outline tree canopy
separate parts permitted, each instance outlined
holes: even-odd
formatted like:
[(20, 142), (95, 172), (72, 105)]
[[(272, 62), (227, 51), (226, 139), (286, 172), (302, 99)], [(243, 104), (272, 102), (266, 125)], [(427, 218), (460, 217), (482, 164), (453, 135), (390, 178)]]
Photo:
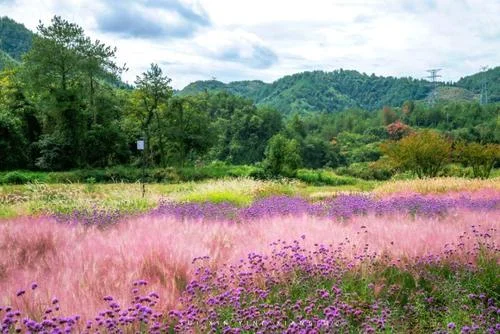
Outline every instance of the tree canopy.
[[(442, 85), (438, 88), (450, 96), (431, 105), (424, 100), (431, 89), (426, 81), (407, 78), (382, 77), (344, 70), (306, 72), (284, 77), (271, 84), (258, 81), (243, 81), (224, 84), (215, 80), (193, 83), (180, 92), (173, 91), (170, 76), (157, 64), (153, 64), (137, 78), (133, 86), (120, 84), (120, 76), (126, 68), (116, 63), (116, 49), (86, 35), (83, 28), (55, 15), (49, 24), (39, 23), (36, 34), (27, 34), (24, 27), (4, 17), (0, 22), (0, 37), (7, 31), (19, 31), (20, 45), (9, 49), (12, 54), (0, 49), (0, 64), (8, 64), (0, 74), (0, 169), (25, 169), (64, 170), (73, 168), (102, 167), (124, 164), (135, 166), (142, 164), (142, 154), (136, 150), (136, 140), (143, 138), (146, 144), (145, 157), (148, 166), (196, 166), (218, 162), (233, 164), (260, 164), (269, 175), (294, 176), (297, 168), (351, 168), (354, 174), (388, 178), (393, 169), (410, 170), (421, 176), (436, 175), (451, 158), (450, 150), (454, 149), (455, 161), (472, 169), (475, 176), (485, 178), (498, 162), (498, 155), (493, 154), (500, 142), (500, 103), (481, 105), (476, 99), (478, 76), (456, 83), (471, 88), (471, 98), (460, 99), (453, 94), (464, 93), (458, 86)], [(496, 70), (485, 72), (495, 78)], [(18, 57), (11, 50), (22, 50)], [(455, 158), (459, 152), (463, 159)]]

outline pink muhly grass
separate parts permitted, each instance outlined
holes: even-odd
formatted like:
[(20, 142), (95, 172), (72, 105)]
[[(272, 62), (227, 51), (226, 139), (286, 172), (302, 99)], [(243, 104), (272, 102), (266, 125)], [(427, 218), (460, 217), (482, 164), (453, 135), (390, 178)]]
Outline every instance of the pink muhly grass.
[[(159, 292), (161, 303), (159, 309), (168, 310), (176, 306), (179, 295), (192, 276), (196, 267), (191, 263), (195, 257), (210, 256), (209, 265), (217, 268), (226, 263), (235, 263), (251, 252), (260, 253), (270, 252), (269, 244), (278, 240), (287, 241), (297, 240), (306, 234), (305, 245), (349, 243), (352, 254), (357, 254), (368, 244), (369, 252), (384, 253), (396, 258), (407, 258), (442, 253), (446, 244), (464, 242), (463, 248), (473, 247), (471, 225), (480, 225), (480, 231), (487, 231), (497, 245), (500, 237), (497, 231), (499, 211), (478, 212), (462, 209), (444, 217), (410, 217), (400, 214), (388, 216), (357, 216), (343, 223), (326, 218), (310, 217), (278, 217), (258, 220), (242, 224), (237, 224), (188, 220), (182, 221), (166, 217), (145, 217), (132, 218), (106, 230), (61, 225), (47, 219), (19, 219), (0, 223), (0, 305), (15, 304), (36, 317), (54, 296), (60, 300), (61, 311), (65, 314), (79, 314), (85, 319), (94, 316), (105, 307), (102, 297), (111, 295), (124, 304), (130, 302), (131, 282), (140, 279), (148, 280), (151, 291)], [(34, 296), (14, 297), (19, 290), (29, 288), (34, 281), (39, 285)], [(469, 233), (463, 238), (463, 232)]]

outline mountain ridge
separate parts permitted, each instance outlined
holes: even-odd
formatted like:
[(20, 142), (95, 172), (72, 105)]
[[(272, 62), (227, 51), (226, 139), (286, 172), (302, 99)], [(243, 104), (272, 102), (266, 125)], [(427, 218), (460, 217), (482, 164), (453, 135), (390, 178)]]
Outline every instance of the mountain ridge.
[[(386, 77), (363, 73), (353, 70), (339, 69), (331, 72), (319, 71), (307, 71), (285, 76), (271, 83), (266, 83), (258, 80), (248, 81), (237, 81), (226, 83), (214, 80), (202, 81), (195, 81), (178, 92), (179, 95), (190, 95), (206, 91), (224, 91), (251, 99), (258, 105), (268, 105), (277, 109), (284, 113), (324, 111), (334, 112), (350, 108), (359, 108), (371, 110), (381, 109), (385, 106), (399, 106), (407, 100), (423, 100), (429, 98), (434, 88), (431, 82), (421, 79), (416, 79), (409, 77)], [(474, 85), (484, 73), (478, 73), (459, 79), (462, 81), (452, 84), (438, 83), (436, 94), (438, 100), (452, 100), (469, 101), (478, 100), (478, 92)], [(500, 66), (487, 75), (492, 80), (500, 79)], [(500, 101), (498, 94), (491, 94), (491, 102)]]

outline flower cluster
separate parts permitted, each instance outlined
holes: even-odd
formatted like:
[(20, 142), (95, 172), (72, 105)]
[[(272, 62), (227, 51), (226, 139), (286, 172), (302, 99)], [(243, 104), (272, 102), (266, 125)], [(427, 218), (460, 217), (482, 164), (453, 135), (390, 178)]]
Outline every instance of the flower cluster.
[[(127, 307), (123, 307), (111, 296), (104, 296), (103, 300), (107, 307), (96, 315), (94, 319), (87, 320), (83, 323), (79, 315), (67, 316), (62, 315), (59, 305), (59, 300), (55, 297), (43, 311), (41, 316), (31, 317), (10, 306), (0, 307), (0, 333), (20, 332), (37, 333), (72, 333), (76, 332), (83, 333), (113, 333), (134, 332), (161, 333), (164, 317), (162, 313), (154, 310), (160, 297), (158, 293), (152, 292), (145, 294), (140, 293), (147, 285), (147, 281), (140, 280), (133, 283), (132, 296), (132, 302)], [(31, 291), (19, 290), (17, 294), (18, 304), (22, 304), (24, 298), (28, 298), (29, 293), (34, 294), (38, 286), (34, 282), (31, 287)]]
[[(367, 246), (352, 258), (344, 255), (349, 243), (335, 246), (316, 244), (312, 251), (300, 245), (302, 240), (296, 240), (291, 243), (280, 241), (273, 243), (271, 256), (250, 253), (246, 259), (223, 270), (214, 271), (204, 265), (197, 269), (195, 278), (188, 286), (182, 299), (184, 308), (170, 312), (170, 316), (175, 319), (175, 332), (191, 332), (197, 330), (214, 333), (303, 333), (362, 332), (368, 333), (389, 331), (402, 332), (413, 330), (425, 332), (432, 331), (447, 333), (455, 324), (444, 325), (444, 320), (454, 303), (445, 303), (442, 296), (447, 286), (466, 290), (459, 283), (449, 282), (442, 276), (433, 272), (445, 269), (460, 281), (461, 274), (474, 270), (466, 265), (447, 259), (440, 255), (430, 255), (397, 267), (391, 266), (382, 259), (370, 253)], [(495, 294), (470, 295), (464, 303), (459, 292), (454, 300), (469, 314), (470, 323), (461, 325), (461, 333), (478, 332), (496, 333), (499, 327), (498, 318), (500, 311)], [(425, 315), (444, 327), (428, 326), (418, 322), (418, 317), (422, 315), (421, 304), (425, 304)], [(477, 233), (475, 237), (495, 253), (494, 247), (488, 237)], [(457, 247), (455, 253), (457, 260), (462, 255)], [(473, 256), (479, 256), (479, 248)], [(370, 272), (367, 276), (362, 270)]]
[(275, 196), (257, 200), (248, 207), (238, 208), (228, 203), (178, 203), (165, 201), (160, 203), (159, 207), (149, 214), (172, 216), (178, 219), (226, 220), (244, 222), (276, 216), (298, 216), (305, 215), (331, 218), (336, 219), (346, 219), (356, 215), (371, 213), (382, 215), (400, 213), (404, 214), (430, 216), (439, 216), (447, 214), (450, 210), (461, 209), (469, 209), (475, 211), (495, 210), (500, 208), (500, 196), (486, 197), (475, 197), (465, 194), (455, 197), (431, 195), (409, 194), (379, 199), (371, 196), (359, 194), (341, 195), (334, 198), (316, 202), (310, 202), (300, 197)]
[(108, 209), (100, 208), (95, 206), (91, 208), (77, 209), (72, 211), (68, 213), (56, 213), (52, 216), (56, 222), (61, 223), (72, 225), (76, 225), (76, 224), (88, 227), (92, 226), (104, 228), (117, 223), (121, 219), (126, 216), (120, 210), (114, 209)]
[[(56, 297), (39, 313), (25, 307), (34, 297), (39, 284), (33, 282), (29, 290), (18, 290), (11, 306), (0, 306), (0, 332), (61, 333), (126, 333), (130, 332), (151, 333), (190, 333), (194, 332), (219, 333), (271, 333), (390, 332), (424, 332), (449, 333), (459, 330), (463, 333), (495, 333), (499, 331), (498, 316), (500, 310), (495, 292), (495, 275), (498, 271), (498, 250), (492, 229), (484, 230), (478, 225), (473, 225), (471, 233), (464, 232), (460, 238), (475, 239), (473, 248), (466, 248), (460, 243), (445, 247), (443, 252), (414, 258), (395, 264), (393, 258), (371, 251), (368, 243), (352, 253), (353, 244), (349, 237), (339, 244), (318, 244), (308, 247), (306, 235), (290, 242), (281, 240), (271, 243), (269, 252), (261, 254), (252, 252), (235, 264), (214, 268), (206, 256), (196, 258), (193, 263), (196, 268), (194, 276), (185, 289), (177, 309), (159, 309), (160, 294), (145, 291), (148, 281), (140, 280), (133, 283), (129, 302), (122, 305), (112, 296), (102, 297), (105, 308), (91, 319), (81, 319), (79, 315), (63, 316)], [(468, 315), (449, 323), (457, 314)]]
[[(301, 197), (274, 196), (258, 200), (246, 207), (241, 208), (226, 202), (219, 203), (205, 202), (180, 202), (161, 200), (157, 207), (144, 215), (151, 217), (166, 216), (181, 220), (185, 219), (215, 221), (244, 222), (276, 216), (298, 216), (305, 215), (338, 219), (348, 219), (355, 215), (371, 213), (382, 215), (400, 213), (404, 214), (430, 216), (442, 216), (454, 209), (469, 209), (475, 211), (495, 210), (500, 208), (500, 194), (496, 193), (492, 196), (472, 196), (466, 193), (462, 193), (457, 196), (403, 194), (381, 199), (372, 196), (361, 194), (340, 195), (336, 197), (316, 202), (311, 202)], [(95, 207), (91, 209), (75, 210), (68, 214), (60, 213), (53, 216), (56, 221), (69, 224), (80, 224), (86, 226), (106, 227), (129, 217), (117, 210), (103, 209)]]

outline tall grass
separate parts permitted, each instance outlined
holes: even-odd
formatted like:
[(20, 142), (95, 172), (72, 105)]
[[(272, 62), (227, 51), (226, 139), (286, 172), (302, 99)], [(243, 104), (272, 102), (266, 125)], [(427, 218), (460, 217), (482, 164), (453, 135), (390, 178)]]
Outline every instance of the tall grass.
[(486, 180), (461, 178), (455, 177), (442, 177), (440, 178), (406, 180), (402, 180), (390, 181), (382, 183), (373, 190), (374, 193), (381, 194), (388, 194), (402, 192), (413, 192), (425, 194), (432, 193), (440, 193), (464, 191), (477, 191), (483, 189), (489, 189), (500, 190), (500, 178), (498, 177)]
[(295, 191), (295, 184), (290, 182), (261, 181), (245, 178), (228, 179), (197, 183), (192, 183), (188, 189), (184, 188), (177, 192), (170, 193), (168, 197), (175, 200), (185, 202), (208, 202), (217, 203), (228, 202), (239, 206), (248, 205), (256, 199), (276, 195), (292, 195)]
[(397, 214), (389, 216), (358, 216), (347, 222), (342, 223), (327, 219), (310, 217), (281, 217), (260, 219), (248, 224), (234, 224), (227, 222), (205, 222), (201, 220), (177, 220), (166, 217), (135, 217), (107, 230), (59, 225), (48, 219), (36, 218), (21, 218), (0, 223), (0, 305), (16, 303), (16, 290), (28, 286), (34, 281), (39, 285), (36, 295), (29, 303), (32, 313), (42, 312), (40, 301), (56, 297), (60, 299), (62, 309), (69, 314), (81, 314), (84, 318), (94, 316), (103, 306), (102, 297), (110, 294), (123, 301), (130, 301), (130, 283), (138, 279), (149, 280), (152, 289), (161, 295), (161, 308), (165, 310), (175, 307), (180, 294), (193, 275), (193, 258), (209, 255), (208, 265), (219, 269), (223, 263), (236, 263), (250, 252), (266, 253), (270, 243), (278, 240), (291, 241), (307, 234), (304, 247), (311, 247), (315, 244), (347, 244), (345, 256), (352, 256), (366, 247), (377, 256), (384, 254), (393, 257), (396, 262), (428, 254), (436, 254), (444, 250), (444, 245), (463, 242), (463, 248), (473, 247), (473, 242), (467, 238), (473, 228), (488, 232), (498, 244), (498, 211), (480, 212), (457, 210), (455, 214), (442, 218), (412, 217)]

